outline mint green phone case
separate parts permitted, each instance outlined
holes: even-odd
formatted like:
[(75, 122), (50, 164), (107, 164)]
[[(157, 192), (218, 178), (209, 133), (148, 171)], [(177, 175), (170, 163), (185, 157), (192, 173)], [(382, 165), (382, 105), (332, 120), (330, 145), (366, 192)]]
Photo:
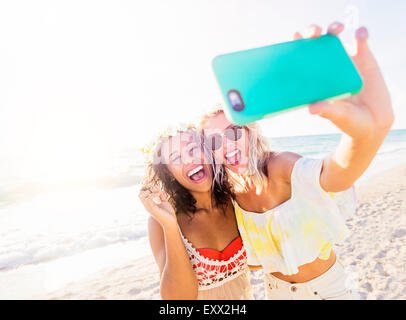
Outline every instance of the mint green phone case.
[[(298, 40), (242, 51), (216, 56), (211, 63), (226, 105), (226, 114), (231, 121), (238, 125), (244, 125), (266, 117), (275, 115), (322, 100), (343, 98), (359, 92), (362, 87), (362, 80), (360, 76), (337, 36), (331, 35), (325, 35), (318, 38)], [(238, 92), (243, 101), (243, 105), (231, 104), (229, 98), (236, 95), (230, 92)]]

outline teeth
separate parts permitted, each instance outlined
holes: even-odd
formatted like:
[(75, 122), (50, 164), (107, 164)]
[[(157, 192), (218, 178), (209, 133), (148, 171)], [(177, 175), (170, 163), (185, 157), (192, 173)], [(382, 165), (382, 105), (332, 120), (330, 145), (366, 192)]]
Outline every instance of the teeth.
[(239, 150), (238, 149), (226, 155), (227, 158), (229, 158), (235, 155), (235, 153), (236, 155)]
[(203, 169), (203, 166), (201, 165), (192, 170), (188, 173), (188, 177), (189, 177)]

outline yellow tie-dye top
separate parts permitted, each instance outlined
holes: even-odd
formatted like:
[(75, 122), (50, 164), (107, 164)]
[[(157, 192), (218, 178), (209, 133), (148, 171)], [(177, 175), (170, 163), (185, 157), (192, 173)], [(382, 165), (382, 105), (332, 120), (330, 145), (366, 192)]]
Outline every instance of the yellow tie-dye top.
[(235, 211), (239, 230), (246, 250), (249, 265), (262, 265), (265, 272), (280, 272), (286, 275), (297, 274), (299, 266), (314, 261), (317, 257), (321, 259), (328, 259), (331, 250), (334, 243), (341, 241), (349, 234), (344, 220), (355, 212), (356, 202), (354, 187), (342, 192), (334, 193), (325, 192), (320, 185), (319, 180), (323, 160), (302, 157), (295, 163), (291, 176), (291, 198), (287, 201), (265, 213), (257, 213), (245, 211), (234, 201)]

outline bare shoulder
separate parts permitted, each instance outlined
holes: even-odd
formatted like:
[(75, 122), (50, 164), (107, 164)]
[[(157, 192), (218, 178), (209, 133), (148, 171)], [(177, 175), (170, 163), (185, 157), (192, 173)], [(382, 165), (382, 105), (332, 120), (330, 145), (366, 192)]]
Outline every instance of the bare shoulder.
[(281, 179), (285, 181), (290, 183), (290, 179), (291, 175), (294, 165), (298, 159), (302, 157), (302, 156), (296, 153), (290, 152), (274, 152), (270, 155), (267, 166), (269, 176), (277, 179)]

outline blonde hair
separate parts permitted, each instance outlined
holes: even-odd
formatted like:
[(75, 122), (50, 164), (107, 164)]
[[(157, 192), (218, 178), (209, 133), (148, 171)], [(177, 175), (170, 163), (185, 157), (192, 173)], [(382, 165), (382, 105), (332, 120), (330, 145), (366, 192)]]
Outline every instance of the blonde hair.
[[(248, 166), (247, 171), (242, 175), (246, 178), (261, 188), (264, 188), (267, 184), (268, 180), (266, 167), (271, 153), (269, 145), (266, 139), (262, 134), (260, 129), (257, 123), (252, 123), (243, 127), (248, 131), (249, 143)], [(204, 131), (204, 126), (210, 118), (212, 118), (220, 114), (225, 114), (223, 109), (217, 105), (214, 109), (202, 116), (199, 126), (200, 130)], [(214, 179), (219, 182), (227, 176), (223, 165), (214, 165)]]

